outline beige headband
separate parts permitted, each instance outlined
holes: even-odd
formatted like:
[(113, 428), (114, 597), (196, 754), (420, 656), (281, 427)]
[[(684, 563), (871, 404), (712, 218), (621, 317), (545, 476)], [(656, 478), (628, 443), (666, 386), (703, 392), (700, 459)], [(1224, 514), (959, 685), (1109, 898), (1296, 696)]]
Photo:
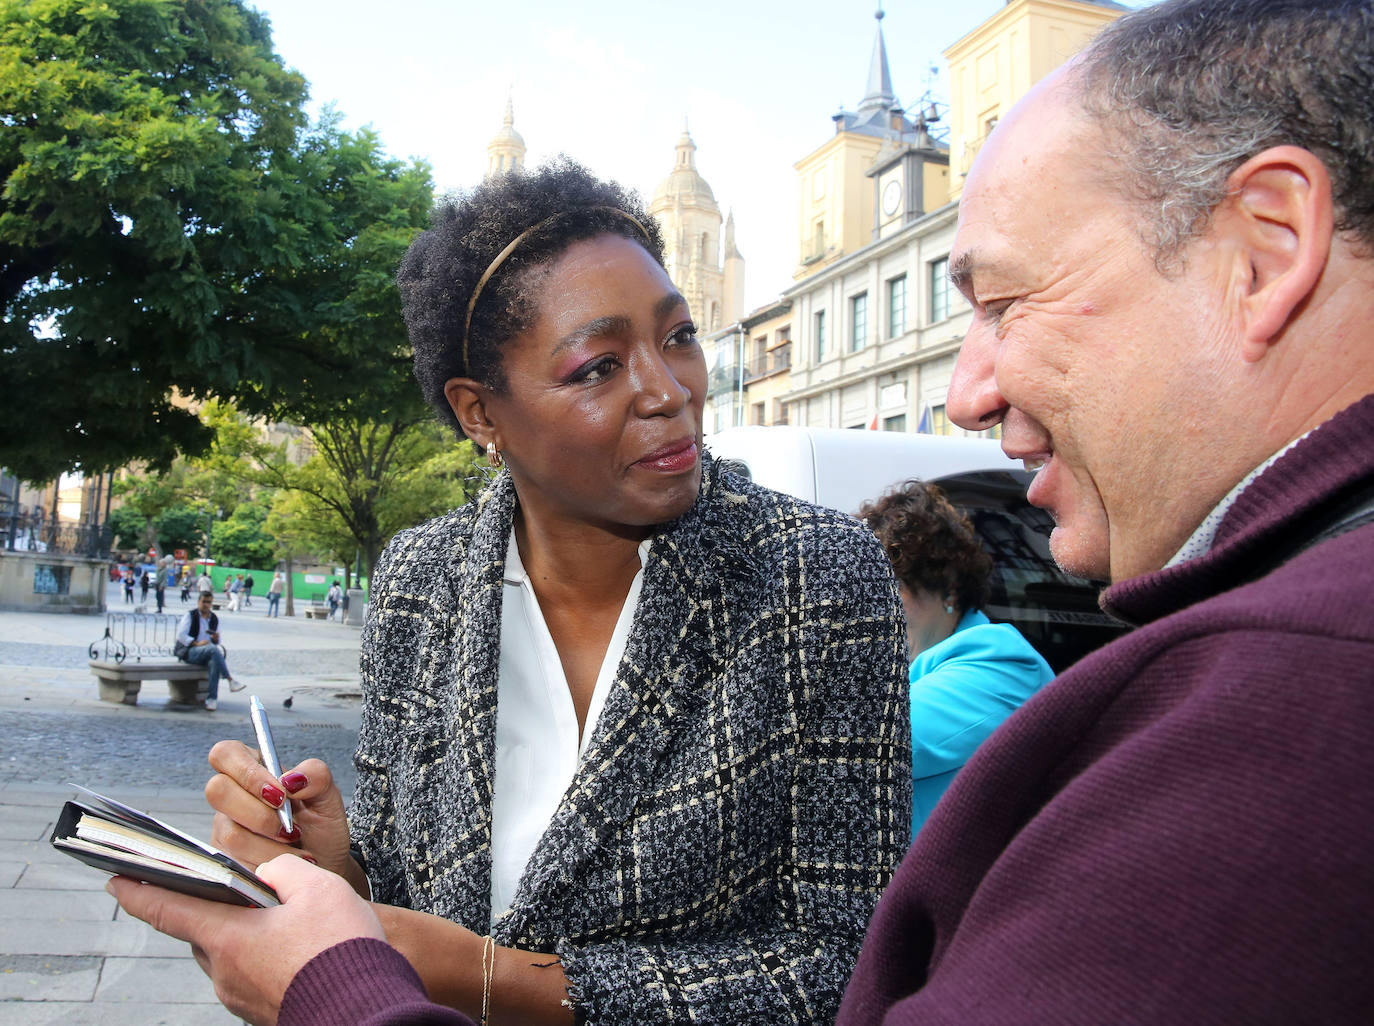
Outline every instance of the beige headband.
[(492, 261), (479, 279), (467, 306), (462, 345), (465, 374), (470, 375), (469, 354), (469, 339), (470, 325), (474, 309), (484, 287), (503, 263), (519, 245), (524, 240), (560, 217), (592, 210), (609, 212), (618, 215), (633, 224), (647, 242), (651, 237), (639, 220), (619, 208), (607, 206), (595, 206), (561, 211), (527, 228), (514, 238)]

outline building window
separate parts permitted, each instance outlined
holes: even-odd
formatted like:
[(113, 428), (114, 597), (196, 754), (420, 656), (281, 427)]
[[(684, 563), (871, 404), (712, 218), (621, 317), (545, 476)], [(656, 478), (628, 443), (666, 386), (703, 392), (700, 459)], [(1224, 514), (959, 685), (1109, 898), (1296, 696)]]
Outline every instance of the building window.
[(884, 418), (883, 423), (883, 431), (902, 432), (906, 430), (906, 414), (900, 414)]
[(851, 324), (850, 349), (852, 353), (859, 351), (865, 346), (867, 334), (867, 292), (851, 297), (850, 302)]
[(907, 279), (905, 274), (889, 280), (888, 285), (888, 338), (896, 338), (905, 332), (906, 307), (907, 299)]
[(815, 312), (814, 318), (816, 347), (816, 359), (819, 363), (826, 355), (826, 311)]
[(752, 404), (751, 411), (751, 424), (760, 426), (765, 425), (765, 414), (766, 404), (763, 402)]
[(949, 277), (949, 264), (948, 257), (943, 257), (930, 263), (931, 317), (932, 323), (944, 320), (950, 316), (950, 296), (952, 286)]

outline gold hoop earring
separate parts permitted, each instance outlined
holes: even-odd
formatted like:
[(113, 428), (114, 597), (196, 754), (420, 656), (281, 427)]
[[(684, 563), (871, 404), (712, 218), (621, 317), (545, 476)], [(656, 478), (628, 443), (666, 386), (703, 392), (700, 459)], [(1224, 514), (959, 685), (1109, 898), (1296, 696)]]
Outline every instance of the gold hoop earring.
[(486, 457), (491, 467), (496, 468), (503, 466), (503, 460), (499, 451), (493, 441), (489, 441), (485, 448)]

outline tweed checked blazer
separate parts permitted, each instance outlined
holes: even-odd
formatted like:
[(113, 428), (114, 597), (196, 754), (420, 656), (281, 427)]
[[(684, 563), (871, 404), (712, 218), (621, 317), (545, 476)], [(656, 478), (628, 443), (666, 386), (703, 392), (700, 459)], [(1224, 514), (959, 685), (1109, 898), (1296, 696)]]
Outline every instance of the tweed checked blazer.
[[(518, 885), (512, 908), (490, 930), (497, 943), (560, 954), (576, 1012), (589, 1024), (720, 1023), (831, 1023), (871, 914), (908, 843), (910, 811), (910, 740), (903, 619), (888, 560), (874, 536), (855, 519), (752, 485), (706, 458), (697, 504), (654, 538), (625, 654), (576, 774)], [(490, 926), (491, 804), (503, 568), (517, 497), (504, 471), (470, 505), (395, 536), (377, 568), (362, 653), (364, 700), (351, 828), (378, 901), (438, 914), (484, 935)]]

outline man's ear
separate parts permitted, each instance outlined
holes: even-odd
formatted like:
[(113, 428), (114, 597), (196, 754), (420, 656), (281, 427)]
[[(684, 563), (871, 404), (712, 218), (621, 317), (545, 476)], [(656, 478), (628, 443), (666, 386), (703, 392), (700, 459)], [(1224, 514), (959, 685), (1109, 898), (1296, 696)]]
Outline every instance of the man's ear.
[(1307, 149), (1286, 145), (1267, 149), (1247, 160), (1228, 179), (1228, 198), (1223, 219), (1247, 264), (1250, 282), (1241, 302), (1246, 324), (1241, 353), (1246, 362), (1258, 362), (1278, 339), (1289, 320), (1317, 287), (1327, 262), (1334, 235), (1334, 212), (1330, 178), (1323, 163)]
[(494, 440), (500, 449), (500, 441), (496, 437), (496, 429), (488, 417), (486, 407), (487, 388), (475, 379), (459, 377), (450, 379), (445, 383), (444, 394), (464, 434), (481, 449)]

